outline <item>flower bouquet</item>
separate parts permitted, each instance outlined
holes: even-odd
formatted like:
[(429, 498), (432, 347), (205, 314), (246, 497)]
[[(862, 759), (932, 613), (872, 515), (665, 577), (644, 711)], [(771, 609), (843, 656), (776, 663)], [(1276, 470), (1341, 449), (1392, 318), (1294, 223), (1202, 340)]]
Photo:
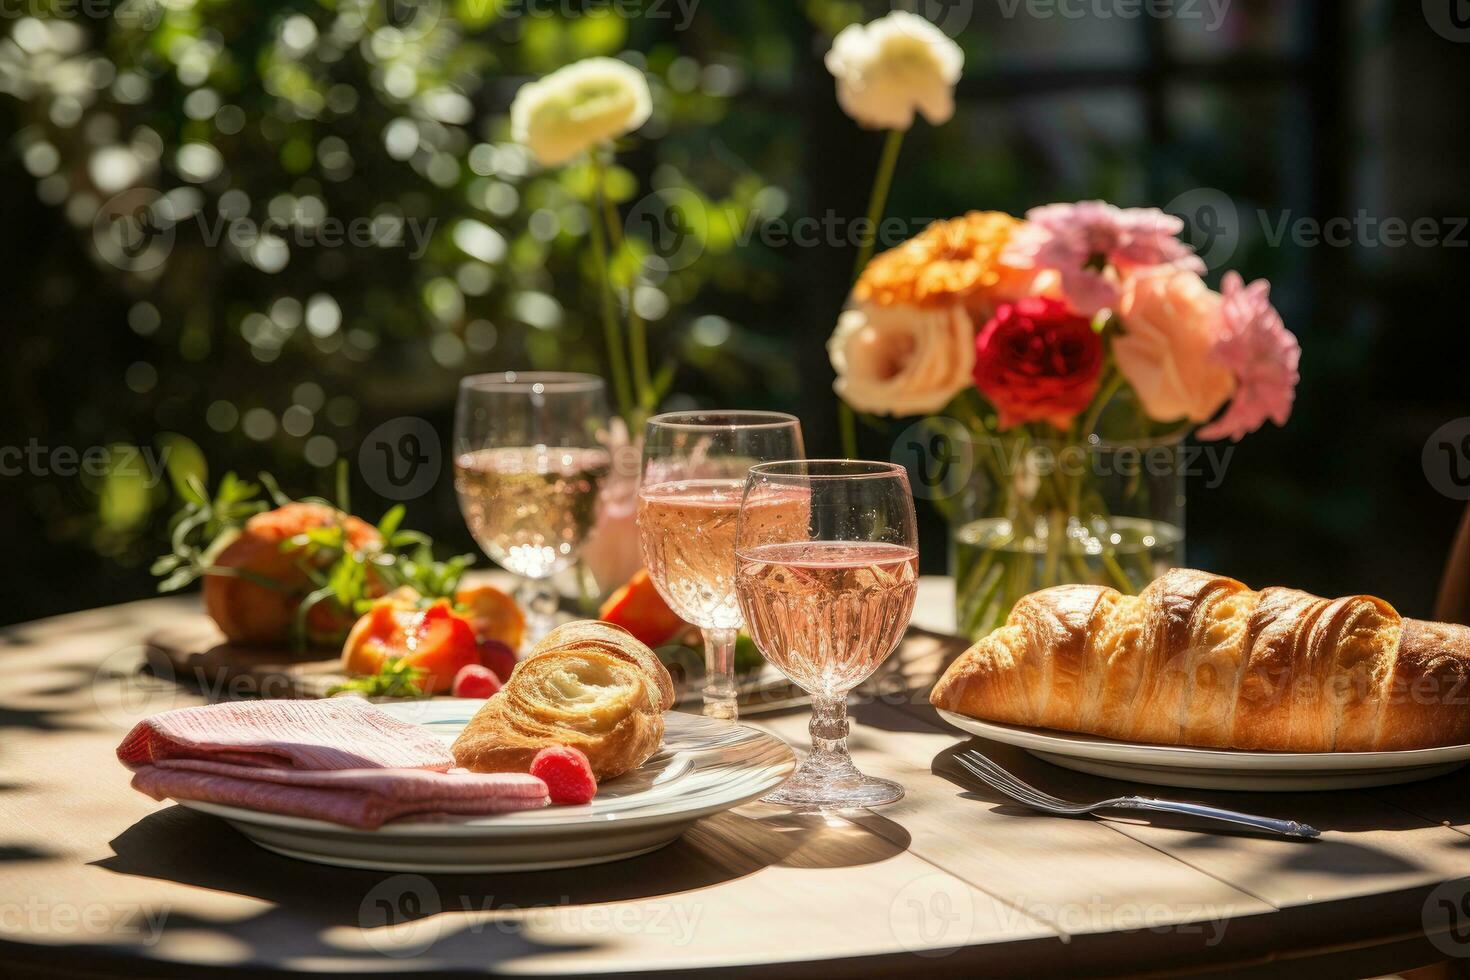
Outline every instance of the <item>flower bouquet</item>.
[(939, 223), (865, 264), (828, 345), (839, 396), (855, 411), (872, 415), (923, 416), (916, 439), (900, 442), (897, 452), (919, 451), (928, 467), (914, 484), (948, 511), (955, 530), (953, 557), (960, 631), (977, 637), (1002, 624), (1018, 598), (1041, 587), (1072, 582), (1097, 582), (1134, 594), (1164, 568), (1183, 562), (1184, 437), (1237, 440), (1269, 421), (1286, 423), (1298, 377), (1299, 346), (1269, 300), (1269, 284), (1226, 273), (1219, 293), (1205, 285), (1203, 262), (1178, 237), (1183, 222), (1154, 209), (1119, 209), (1101, 201), (1036, 207), (1022, 220), (998, 212), (977, 212)]

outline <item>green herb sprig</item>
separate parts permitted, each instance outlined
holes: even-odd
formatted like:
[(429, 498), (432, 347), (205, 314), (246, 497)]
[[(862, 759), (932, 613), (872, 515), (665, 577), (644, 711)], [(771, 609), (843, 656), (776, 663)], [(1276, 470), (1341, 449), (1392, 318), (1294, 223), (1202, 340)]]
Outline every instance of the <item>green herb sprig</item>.
[(353, 679), (334, 685), (328, 689), (328, 694), (333, 695), (346, 692), (355, 692), (367, 697), (419, 698), (427, 696), (419, 681), (426, 672), (423, 668), (410, 666), (403, 657), (391, 657), (386, 659), (377, 673)]

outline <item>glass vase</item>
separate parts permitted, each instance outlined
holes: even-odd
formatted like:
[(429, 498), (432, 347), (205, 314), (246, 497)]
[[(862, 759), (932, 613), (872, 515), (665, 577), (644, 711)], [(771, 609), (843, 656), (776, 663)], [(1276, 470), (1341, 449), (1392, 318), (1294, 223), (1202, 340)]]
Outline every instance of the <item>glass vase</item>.
[(957, 631), (976, 640), (1004, 624), (1015, 602), (1029, 593), (1052, 586), (1073, 583), (1103, 584), (1134, 595), (1166, 569), (1182, 564), (1184, 551), (1185, 475), (1183, 433), (1157, 438), (1109, 441), (1093, 437), (1080, 443), (1042, 437), (1023, 430), (973, 436), (973, 476), (952, 509), (951, 571), (956, 583)]

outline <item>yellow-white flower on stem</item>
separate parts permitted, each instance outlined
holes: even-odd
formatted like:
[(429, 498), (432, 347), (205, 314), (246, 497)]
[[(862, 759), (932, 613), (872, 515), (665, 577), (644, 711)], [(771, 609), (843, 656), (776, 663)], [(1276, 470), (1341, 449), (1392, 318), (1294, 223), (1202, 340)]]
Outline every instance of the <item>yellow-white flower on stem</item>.
[(552, 166), (565, 162), (605, 140), (615, 139), (641, 127), (651, 114), (651, 96), (646, 77), (641, 70), (614, 58), (596, 57), (576, 62), (520, 87), (510, 109), (513, 139), (527, 147), (542, 166)]
[(837, 376), (834, 387), (838, 395), (854, 409), (880, 415), (908, 416), (938, 412), (958, 392), (971, 384), (976, 354), (973, 322), (963, 307), (958, 304), (931, 309), (905, 305), (885, 306), (862, 302), (842, 313), (828, 344), (829, 357)]
[(838, 101), (845, 112), (862, 126), (875, 129), (907, 130), (911, 127), (916, 109), (934, 126), (947, 122), (954, 113), (953, 89), (962, 72), (964, 57), (958, 45), (928, 20), (907, 11), (895, 11), (866, 25), (850, 25), (837, 34), (824, 63), (836, 80)]

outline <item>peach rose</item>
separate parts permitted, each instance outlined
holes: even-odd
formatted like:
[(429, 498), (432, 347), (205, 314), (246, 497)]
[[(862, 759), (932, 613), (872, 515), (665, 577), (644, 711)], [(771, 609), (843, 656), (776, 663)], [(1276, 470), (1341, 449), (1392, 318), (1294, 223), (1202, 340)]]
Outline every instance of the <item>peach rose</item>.
[(932, 413), (942, 408), (957, 392), (970, 385), (975, 358), (974, 329), (971, 318), (960, 305), (932, 309), (903, 305), (885, 306), (863, 303), (844, 312), (828, 344), (829, 357), (838, 377), (833, 387), (841, 398), (857, 410), (883, 415), (905, 416)]
[(1221, 296), (1209, 289), (1197, 273), (1173, 267), (1161, 266), (1130, 278), (1124, 283), (1117, 311), (1123, 329), (1111, 344), (1118, 369), (1136, 391), (1147, 414), (1158, 422), (1185, 419), (1198, 423), (1209, 420), (1232, 393), (1235, 384), (1231, 373), (1214, 355), (1213, 346), (1222, 325)]

